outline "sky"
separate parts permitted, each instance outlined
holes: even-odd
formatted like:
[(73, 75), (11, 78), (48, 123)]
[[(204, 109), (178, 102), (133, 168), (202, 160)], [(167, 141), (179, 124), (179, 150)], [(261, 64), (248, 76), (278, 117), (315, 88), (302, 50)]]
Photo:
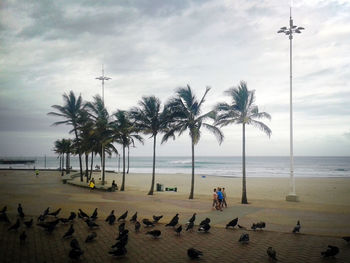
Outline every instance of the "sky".
[[(0, 4), (0, 156), (31, 156), (54, 155), (52, 149), (55, 140), (70, 137), (68, 126), (51, 126), (61, 118), (46, 115), (54, 104), (63, 105), (62, 95), (72, 90), (86, 101), (91, 101), (94, 95), (101, 94), (101, 83), (95, 78), (101, 75), (102, 63), (106, 74), (110, 79), (105, 86), (105, 102), (110, 114), (118, 109), (127, 110), (136, 105), (142, 96), (156, 95), (164, 103), (175, 94), (176, 88), (190, 85), (198, 97), (202, 96), (207, 86), (211, 87), (204, 105), (203, 112), (209, 111), (219, 102), (230, 101), (224, 91), (239, 84), (241, 80), (246, 81), (249, 89), (255, 90), (256, 103), (261, 111), (268, 112), (272, 117), (271, 121), (263, 120), (272, 130), (271, 139), (255, 127), (247, 127), (246, 142), (246, 152), (248, 156), (289, 156), (289, 41), (287, 36), (277, 33), (280, 27), (289, 25), (290, 0), (238, 0), (232, 1), (200, 0), (69, 1), (34, 0), (30, 1), (2, 0)], [(300, 156), (350, 156), (350, 0), (295, 0), (292, 5), (294, 24), (305, 28), (302, 34), (295, 34), (293, 41), (293, 90), (294, 154)], [(212, 134), (204, 132), (196, 148), (196, 155), (211, 155), (240, 156), (242, 149), (242, 129), (239, 124), (222, 128), (225, 136), (224, 142), (220, 146)], [(192, 153), (188, 133), (157, 147), (157, 156), (188, 156)], [(131, 154), (136, 156), (152, 156), (152, 140), (145, 136), (145, 145), (137, 144), (135, 149), (131, 149)]]

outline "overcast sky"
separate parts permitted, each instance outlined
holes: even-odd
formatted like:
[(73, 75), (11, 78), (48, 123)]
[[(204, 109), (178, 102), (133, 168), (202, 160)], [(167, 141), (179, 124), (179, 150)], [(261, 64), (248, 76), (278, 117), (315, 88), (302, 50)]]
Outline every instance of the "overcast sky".
[[(271, 139), (254, 127), (247, 127), (247, 155), (289, 155), (289, 40), (285, 35), (277, 34), (277, 30), (289, 23), (289, 0), (250, 0), (210, 1), (189, 0), (67, 1), (14, 1), (2, 0), (0, 4), (0, 156), (55, 155), (52, 151), (54, 140), (69, 137), (67, 126), (55, 127), (50, 125), (60, 119), (46, 114), (52, 110), (51, 105), (63, 103), (62, 94), (71, 90), (82, 95), (84, 100), (91, 100), (94, 95), (101, 94), (101, 83), (94, 78), (101, 75), (101, 65), (104, 64), (106, 75), (112, 78), (105, 85), (105, 98), (107, 107), (110, 112), (135, 106), (142, 95), (156, 95), (164, 102), (173, 95), (175, 88), (189, 84), (198, 96), (202, 96), (206, 86), (212, 86), (205, 103), (205, 110), (209, 110), (218, 102), (229, 100), (222, 92), (244, 80), (248, 83), (248, 88), (256, 91), (256, 103), (261, 110), (271, 114), (272, 121), (264, 120), (272, 130)], [(296, 0), (293, 4), (294, 24), (307, 28), (302, 34), (296, 35), (293, 42), (294, 146), (295, 155), (350, 155), (350, 2), (345, 0)], [(204, 133), (196, 149), (196, 155), (241, 155), (241, 126), (224, 127), (225, 141), (220, 147), (213, 135)], [(158, 155), (190, 155), (191, 146), (188, 133), (157, 148)], [(146, 137), (146, 143), (132, 150), (132, 155), (152, 155), (152, 141)]]

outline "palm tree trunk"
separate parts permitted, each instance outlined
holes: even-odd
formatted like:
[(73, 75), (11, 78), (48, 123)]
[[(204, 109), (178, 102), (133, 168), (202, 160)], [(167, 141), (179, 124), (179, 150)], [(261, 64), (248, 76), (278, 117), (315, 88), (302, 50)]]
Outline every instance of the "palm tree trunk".
[(60, 158), (60, 166), (61, 176), (63, 176), (63, 168), (64, 164), (63, 163), (64, 157), (61, 153)]
[(86, 171), (85, 172), (86, 180), (87, 184), (89, 180), (88, 171), (88, 153), (85, 153), (85, 157)]
[(102, 185), (104, 185), (105, 181), (105, 152), (104, 147), (102, 153), (103, 158), (102, 169)]
[(64, 152), (62, 155), (62, 169), (61, 174), (63, 177), (64, 171)]
[(242, 168), (243, 172), (242, 183), (242, 198), (241, 203), (244, 204), (248, 204), (247, 198), (246, 187), (246, 168), (245, 151), (245, 123), (243, 123), (242, 140)]
[(122, 183), (120, 191), (124, 191), (125, 185), (125, 145), (123, 145), (123, 172)]
[(152, 180), (151, 187), (148, 193), (148, 195), (153, 195), (154, 190), (155, 176), (155, 167), (156, 151), (156, 135), (154, 135), (153, 153), (153, 165), (152, 176)]
[(89, 181), (91, 179), (93, 170), (93, 154), (94, 154), (92, 151), (91, 155), (92, 153), (91, 157), (91, 161), (90, 172)]
[(192, 146), (192, 173), (191, 186), (191, 190), (190, 194), (189, 199), (193, 199), (194, 197), (194, 163), (195, 165), (194, 158), (194, 145), (193, 138), (191, 138)]
[(69, 159), (69, 155), (70, 155), (67, 151), (66, 156), (66, 174), (70, 174)]
[(129, 171), (129, 145), (127, 146), (128, 150), (127, 161), (127, 172), (126, 172), (128, 175)]
[(78, 141), (78, 136), (76, 127), (74, 127), (75, 136), (77, 141), (77, 147), (79, 159), (80, 171), (81, 182), (83, 182), (83, 178), (82, 165), (82, 161), (80, 149)]

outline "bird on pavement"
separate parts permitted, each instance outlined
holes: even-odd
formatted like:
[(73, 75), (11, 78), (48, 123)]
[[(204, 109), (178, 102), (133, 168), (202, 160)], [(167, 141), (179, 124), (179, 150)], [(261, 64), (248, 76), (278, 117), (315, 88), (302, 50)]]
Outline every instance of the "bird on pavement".
[(206, 233), (210, 230), (211, 226), (209, 224), (208, 222), (208, 224), (204, 224), (199, 227), (198, 232), (205, 232)]
[(118, 228), (119, 232), (120, 233), (124, 231), (125, 229), (125, 222), (121, 223), (123, 224), (120, 224)]
[(153, 222), (152, 222), (148, 219), (144, 219), (143, 218), (142, 223), (146, 225), (146, 227), (153, 226), (154, 226)]
[(135, 226), (135, 232), (138, 232), (139, 231), (141, 226), (140, 222), (136, 221)]
[(194, 260), (192, 259), (196, 259), (201, 258), (199, 257), (203, 255), (203, 253), (202, 252), (198, 250), (193, 248), (189, 248), (187, 251), (187, 255), (191, 258), (190, 259)]
[(131, 217), (130, 222), (136, 222), (137, 220), (137, 212), (135, 212), (135, 214)]
[(115, 249), (117, 250), (109, 251), (109, 254), (112, 254), (113, 256), (120, 257), (125, 256), (127, 253), (127, 249), (124, 247), (120, 247), (122, 248)]
[(299, 233), (300, 231), (301, 225), (300, 227), (300, 222), (298, 219), (297, 223), (292, 232), (295, 233)]
[(17, 210), (18, 212), (18, 216), (22, 218), (22, 220), (25, 216), (23, 212), (23, 208), (21, 204), (19, 202)]
[(189, 229), (193, 229), (194, 225), (194, 222), (189, 222), (189, 223), (186, 228), (186, 231), (191, 230)]
[(322, 252), (321, 251), (321, 255), (323, 255), (325, 257), (333, 257), (339, 253), (339, 248), (335, 246), (329, 245), (328, 246), (328, 247), (326, 251)]
[(204, 220), (200, 222), (199, 226), (206, 225), (204, 224), (209, 224), (211, 220), (209, 218), (205, 218)]
[(153, 223), (158, 223), (158, 222), (162, 217), (163, 219), (163, 215), (159, 216), (157, 216), (153, 215), (153, 221), (154, 219)]
[(251, 229), (255, 231), (255, 230), (259, 228), (261, 231), (263, 227), (264, 229), (266, 226), (265, 222), (259, 222), (257, 223), (253, 223), (251, 227)]
[(89, 228), (91, 229), (95, 227), (99, 227), (100, 226), (88, 218), (86, 221), (85, 221)]
[(78, 209), (79, 211), (78, 216), (81, 218), (89, 218), (89, 216), (84, 212), (80, 209)]
[(24, 221), (24, 225), (25, 224), (27, 228), (31, 228), (31, 227), (33, 223), (33, 217), (32, 219), (28, 221)]
[(181, 225), (175, 229), (175, 232), (178, 234), (176, 235), (180, 235), (180, 234), (182, 230), (182, 225)]
[(45, 218), (49, 213), (49, 209), (51, 208), (47, 207), (44, 211), (44, 213), (42, 214)]
[(70, 247), (73, 249), (77, 249), (81, 250), (81, 248), (77, 240), (78, 239), (73, 238), (75, 239), (72, 239), (70, 243)]
[(245, 244), (249, 242), (249, 234), (245, 233), (243, 233), (240, 237), (238, 241), (239, 242)]
[(113, 245), (112, 244), (111, 248), (116, 248), (118, 249), (126, 246), (128, 242), (128, 238), (126, 235), (124, 238), (118, 241)]
[(0, 223), (2, 221), (8, 223), (10, 223), (10, 221), (6, 213), (7, 212), (2, 212), (4, 213), (0, 213)]
[(237, 224), (238, 222), (238, 218), (236, 218), (232, 220), (226, 225), (226, 229), (230, 227), (234, 228)]
[(20, 244), (24, 244), (27, 237), (26, 233), (27, 232), (23, 231), (20, 236), (19, 239), (20, 237)]
[(169, 223), (164, 226), (170, 226), (175, 227), (177, 224), (179, 219), (179, 215), (178, 217), (179, 214), (176, 214)]
[(98, 211), (97, 213), (97, 208), (95, 208), (95, 209), (91, 217), (90, 217), (92, 220), (96, 220), (97, 219)]
[(60, 221), (64, 224), (69, 223), (67, 222), (71, 222), (66, 218), (59, 218)]
[(124, 236), (128, 236), (129, 230), (126, 229), (121, 232), (119, 232), (119, 234), (117, 238), (115, 239), (117, 240), (121, 240)]
[(80, 249), (71, 249), (69, 253), (69, 257), (73, 260), (79, 260), (81, 255), (83, 255), (84, 251)]
[(16, 222), (16, 223), (9, 227), (8, 230), (9, 231), (14, 230), (18, 231), (17, 230), (20, 226), (20, 222), (18, 218)]
[(194, 223), (196, 218), (196, 213), (194, 213), (187, 223), (187, 224)]
[(52, 216), (57, 217), (58, 213), (59, 214), (61, 210), (61, 208), (57, 209), (56, 211), (46, 214)]
[(86, 243), (91, 242), (97, 237), (97, 236), (96, 232), (92, 232), (92, 233), (88, 235), (85, 241)]
[(114, 210), (112, 210), (108, 217), (107, 217), (105, 221), (109, 223), (109, 225), (113, 225), (116, 219), (116, 218), (114, 214)]
[(128, 211), (125, 212), (125, 213), (120, 216), (117, 220), (119, 222), (121, 220), (125, 221), (126, 218), (128, 214)]
[(73, 221), (76, 217), (76, 213), (75, 212), (71, 212), (69, 217), (68, 218), (69, 221)]
[(161, 231), (159, 230), (151, 230), (153, 231), (149, 231), (145, 234), (147, 235), (151, 235), (155, 238), (157, 238), (161, 235)]
[(276, 256), (276, 252), (272, 247), (268, 247), (267, 251), (267, 255), (274, 260), (277, 260)]
[(68, 238), (72, 237), (72, 236), (75, 231), (72, 223), (70, 227), (68, 230), (63, 236), (63, 238)]

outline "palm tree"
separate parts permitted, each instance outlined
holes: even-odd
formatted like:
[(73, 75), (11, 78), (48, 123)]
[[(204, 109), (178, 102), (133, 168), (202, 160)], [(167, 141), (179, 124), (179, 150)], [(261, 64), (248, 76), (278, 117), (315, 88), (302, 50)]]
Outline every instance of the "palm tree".
[(219, 103), (216, 107), (217, 114), (216, 121), (216, 125), (225, 126), (231, 124), (242, 124), (242, 165), (243, 169), (242, 184), (242, 197), (241, 204), (248, 204), (246, 186), (246, 175), (245, 140), (245, 125), (252, 125), (258, 128), (264, 132), (270, 137), (272, 132), (268, 126), (261, 122), (256, 120), (263, 118), (271, 119), (271, 117), (268, 113), (264, 112), (259, 112), (258, 106), (254, 105), (255, 97), (255, 90), (249, 91), (247, 87), (247, 83), (242, 80), (237, 87), (233, 87), (225, 91), (225, 94), (229, 95), (231, 99), (231, 104), (225, 103)]
[(62, 142), (63, 150), (66, 155), (66, 174), (70, 174), (70, 154), (71, 154), (73, 150), (73, 146), (72, 141), (71, 139), (62, 139)]
[(136, 126), (142, 133), (151, 135), (151, 139), (153, 136), (153, 161), (152, 178), (151, 187), (147, 195), (153, 195), (154, 190), (155, 176), (156, 147), (156, 139), (158, 133), (164, 131), (166, 123), (166, 118), (164, 117), (165, 111), (161, 112), (161, 103), (159, 99), (154, 96), (148, 97), (143, 97), (141, 101), (139, 101), (139, 107), (134, 107), (136, 108), (131, 109), (131, 116)]
[[(105, 182), (105, 154), (106, 146), (111, 143), (112, 139), (112, 132), (109, 119), (110, 119), (109, 114), (106, 108), (102, 99), (99, 95), (96, 95), (93, 102), (88, 102), (85, 104), (86, 108), (90, 111), (90, 115), (94, 122), (94, 137), (97, 142), (98, 146), (98, 150), (100, 154), (101, 158), (102, 180), (102, 184), (106, 183)], [(96, 146), (92, 148), (96, 148)]]
[(134, 145), (135, 140), (139, 141), (139, 142), (143, 143), (143, 141), (142, 137), (137, 134), (137, 130), (136, 128), (132, 123), (129, 116), (128, 112), (122, 110), (118, 110), (114, 115), (115, 119), (112, 123), (112, 125), (114, 133), (114, 141), (122, 145), (123, 149), (123, 174), (122, 183), (120, 191), (124, 191), (125, 189), (125, 149), (130, 144)]
[(176, 97), (173, 98), (166, 104), (165, 109), (167, 113), (167, 118), (170, 123), (168, 128), (162, 140), (162, 143), (168, 140), (169, 137), (175, 138), (175, 133), (178, 133), (179, 136), (188, 129), (191, 140), (192, 166), (191, 193), (190, 191), (189, 199), (194, 199), (194, 171), (195, 167), (194, 146), (199, 142), (201, 134), (200, 129), (203, 127), (215, 135), (220, 145), (224, 137), (220, 129), (203, 121), (210, 118), (215, 119), (215, 112), (211, 111), (201, 115), (201, 108), (205, 100), (205, 98), (210, 89), (211, 88), (207, 87), (205, 93), (199, 102), (188, 84), (186, 88), (179, 88), (176, 92)]
[[(68, 94), (63, 94), (64, 105), (63, 106), (57, 105), (52, 105), (52, 108), (56, 109), (59, 112), (49, 112), (48, 115), (59, 116), (57, 117), (62, 117), (66, 120), (53, 123), (53, 125), (58, 125), (63, 124), (70, 125), (74, 128), (70, 131), (70, 133), (74, 132), (75, 136), (75, 138), (78, 142), (78, 119), (81, 111), (83, 107), (81, 94), (77, 98), (73, 91), (69, 91), (71, 92)], [(80, 146), (78, 143), (77, 147), (77, 151), (79, 156), (79, 160), (80, 170), (81, 181), (83, 181), (82, 164)]]
[(55, 153), (57, 153), (59, 156), (60, 162), (60, 166), (61, 176), (63, 176), (64, 158), (64, 152), (65, 154), (64, 143), (61, 141), (63, 140), (56, 140), (54, 143), (54, 149), (53, 149)]

